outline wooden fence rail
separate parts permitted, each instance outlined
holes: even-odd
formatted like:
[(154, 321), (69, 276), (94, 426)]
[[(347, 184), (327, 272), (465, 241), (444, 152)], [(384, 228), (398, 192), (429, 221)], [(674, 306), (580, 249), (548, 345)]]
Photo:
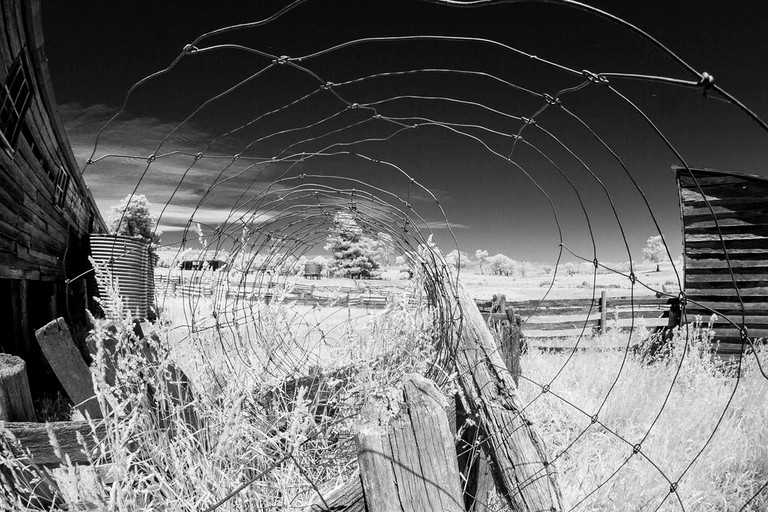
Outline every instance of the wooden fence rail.
[[(677, 298), (658, 297), (608, 297), (603, 291), (600, 296), (593, 299), (556, 299), (543, 301), (535, 300), (511, 302), (506, 303), (507, 307), (511, 307), (518, 318), (527, 338), (552, 338), (577, 336), (581, 334), (591, 336), (612, 329), (630, 330), (663, 328), (676, 325), (679, 319)], [(475, 300), (485, 319), (492, 312), (493, 300)]]

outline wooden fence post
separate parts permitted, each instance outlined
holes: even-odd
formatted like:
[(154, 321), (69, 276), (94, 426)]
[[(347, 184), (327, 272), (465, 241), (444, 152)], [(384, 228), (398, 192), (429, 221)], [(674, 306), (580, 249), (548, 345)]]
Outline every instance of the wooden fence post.
[(8, 354), (0, 354), (0, 421), (36, 421), (26, 369), (25, 361), (19, 357)]
[(395, 416), (390, 418), (384, 400), (370, 401), (364, 412), (364, 422), (357, 432), (358, 459), (365, 500), (368, 512), (432, 512), (438, 510), (442, 512), (465, 512), (454, 440), (449, 428), (447, 415), (441, 403), (443, 398), (436, 385), (422, 376), (412, 375), (405, 376), (404, 391), (404, 400)]
[(102, 414), (94, 392), (91, 372), (73, 341), (68, 326), (62, 317), (50, 322), (36, 331), (36, 337), (43, 353), (54, 372), (77, 409), (84, 415), (87, 411), (92, 418), (101, 418)]
[(607, 310), (607, 305), (606, 292), (601, 290), (600, 303), (600, 334), (606, 334)]
[(456, 347), (455, 360), (458, 380), (469, 406), (481, 429), (483, 446), (492, 464), (492, 470), (497, 490), (515, 511), (562, 511), (562, 500), (554, 469), (548, 459), (543, 441), (535, 430), (533, 424), (521, 413), (523, 406), (516, 393), (517, 387), (497, 348), (491, 332), (468, 292), (459, 283), (457, 291), (463, 317)]

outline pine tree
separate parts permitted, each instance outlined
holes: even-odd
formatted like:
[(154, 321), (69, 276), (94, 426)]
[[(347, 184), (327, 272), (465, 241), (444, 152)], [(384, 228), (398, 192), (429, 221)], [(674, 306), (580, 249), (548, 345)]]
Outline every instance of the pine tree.
[(350, 213), (341, 212), (334, 215), (334, 225), (327, 240), (326, 249), (332, 253), (333, 258), (329, 266), (329, 271), (338, 276), (345, 276), (353, 278), (378, 278), (380, 265), (374, 257), (378, 249), (379, 242), (369, 237), (363, 236), (362, 230)]

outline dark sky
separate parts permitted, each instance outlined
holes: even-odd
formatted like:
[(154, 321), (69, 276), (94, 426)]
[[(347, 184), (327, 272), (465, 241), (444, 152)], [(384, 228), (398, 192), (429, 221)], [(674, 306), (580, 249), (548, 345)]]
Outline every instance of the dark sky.
[[(567, 246), (591, 259), (593, 251), (586, 218), (573, 187), (585, 203), (601, 261), (626, 261), (628, 257), (611, 205), (612, 201), (635, 259), (649, 236), (656, 234), (651, 215), (626, 172), (579, 120), (554, 107), (537, 118), (538, 128), (527, 127), (512, 156), (519, 168), (487, 150), (508, 156), (521, 122), (483, 108), (441, 100), (403, 99), (378, 104), (378, 112), (392, 118), (421, 118), (475, 126), (462, 135), (436, 125), (407, 130), (384, 142), (356, 144), (355, 151), (396, 164), (439, 196), (463, 250), (472, 253), (479, 248), (505, 253), (516, 259), (549, 262), (557, 255), (559, 239), (551, 207), (537, 184), (551, 197)], [(576, 70), (635, 73), (694, 79), (667, 56), (629, 31), (594, 16), (558, 5), (535, 3), (506, 4), (477, 9), (453, 9), (415, 1), (310, 0), (269, 25), (205, 39), (199, 47), (232, 42), (277, 55), (300, 56), (360, 37), (426, 34), (488, 38)], [(57, 97), (76, 155), (84, 163), (93, 149), (96, 131), (119, 108), (129, 88), (138, 80), (168, 65), (195, 36), (219, 27), (261, 19), (287, 5), (285, 0), (252, 2), (43, 2), (46, 48)], [(728, 3), (689, 1), (591, 2), (648, 31), (698, 70), (710, 72), (719, 84), (764, 117), (768, 117), (768, 34), (764, 9), (755, 1), (735, 9)], [(689, 165), (768, 174), (768, 134), (732, 106), (704, 96), (700, 90), (612, 78), (611, 84), (650, 117)], [(203, 102), (270, 64), (268, 59), (232, 49), (213, 51), (183, 59), (173, 71), (136, 89), (125, 112), (103, 135), (95, 154), (149, 155), (166, 134)], [(400, 41), (359, 45), (301, 62), (324, 80), (336, 83), (376, 73), (433, 68), (482, 71), (533, 91), (551, 94), (581, 84), (585, 80), (490, 44), (478, 42)], [(680, 252), (680, 223), (676, 188), (670, 167), (682, 163), (634, 109), (600, 85), (560, 96), (565, 107), (592, 129), (620, 158), (647, 198), (675, 255)], [(197, 114), (162, 147), (194, 154), (203, 150), (214, 137), (318, 89), (317, 79), (287, 66), (275, 66)], [(347, 100), (364, 104), (403, 95), (451, 97), (515, 116), (529, 117), (541, 107), (542, 100), (486, 77), (445, 73), (422, 73), (371, 80), (337, 89)], [(314, 123), (344, 109), (330, 93), (320, 93), (295, 107), (221, 139), (208, 151), (212, 156), (237, 154), (249, 143), (286, 128)], [(224, 165), (223, 160), (203, 159), (188, 175), (161, 220), (166, 242), (178, 239), (181, 227)], [(108, 157), (87, 169), (85, 177), (103, 209), (133, 190), (147, 162)], [(302, 172), (355, 177), (405, 197), (409, 189), (407, 178), (351, 156), (308, 160)], [(180, 155), (156, 160), (139, 187), (160, 211), (191, 160)], [(366, 119), (367, 112), (347, 111), (320, 125), (296, 134), (270, 137), (251, 146), (243, 155), (272, 157), (291, 144)], [(214, 226), (255, 177), (247, 172), (209, 193), (194, 219)], [(392, 123), (370, 121), (293, 149), (314, 152), (328, 143), (391, 135)], [(441, 221), (437, 209), (412, 189), (412, 202), (429, 221)], [(285, 169), (275, 165), (260, 176), (256, 188)], [(570, 149), (604, 184), (609, 195), (564, 146)], [(241, 162), (224, 172), (233, 175), (247, 166)], [(445, 241), (445, 231), (435, 226), (438, 240)]]

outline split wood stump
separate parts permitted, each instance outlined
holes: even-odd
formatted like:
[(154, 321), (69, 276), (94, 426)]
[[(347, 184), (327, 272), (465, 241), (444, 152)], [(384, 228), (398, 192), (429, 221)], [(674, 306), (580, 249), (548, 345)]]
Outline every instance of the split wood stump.
[(517, 395), (517, 387), (501, 356), (491, 333), (473, 299), (463, 286), (458, 285), (458, 298), (463, 315), (463, 319), (456, 349), (455, 360), (459, 383), (467, 403), (480, 428), (482, 445), (491, 463), (491, 468), (497, 490), (515, 511), (559, 511), (563, 509), (561, 495), (554, 469), (549, 463), (544, 443), (529, 420), (522, 413), (522, 405)]
[(0, 354), (0, 421), (36, 421), (36, 416), (34, 410), (26, 369), (26, 363), (20, 357), (8, 354)]
[[(365, 503), (369, 512), (464, 512), (464, 506), (453, 436), (450, 431), (441, 393), (433, 382), (421, 376), (410, 374), (404, 378), (404, 401), (398, 404), (389, 404), (383, 399), (372, 399), (366, 406), (363, 413), (363, 422), (357, 432), (358, 460)], [(396, 407), (398, 411), (394, 412), (389, 407)]]
[(57, 318), (36, 331), (36, 337), (43, 353), (51, 367), (75, 406), (84, 416), (87, 412), (91, 418), (101, 418), (102, 414), (94, 392), (91, 372), (82, 357), (73, 340), (68, 327), (63, 318)]

